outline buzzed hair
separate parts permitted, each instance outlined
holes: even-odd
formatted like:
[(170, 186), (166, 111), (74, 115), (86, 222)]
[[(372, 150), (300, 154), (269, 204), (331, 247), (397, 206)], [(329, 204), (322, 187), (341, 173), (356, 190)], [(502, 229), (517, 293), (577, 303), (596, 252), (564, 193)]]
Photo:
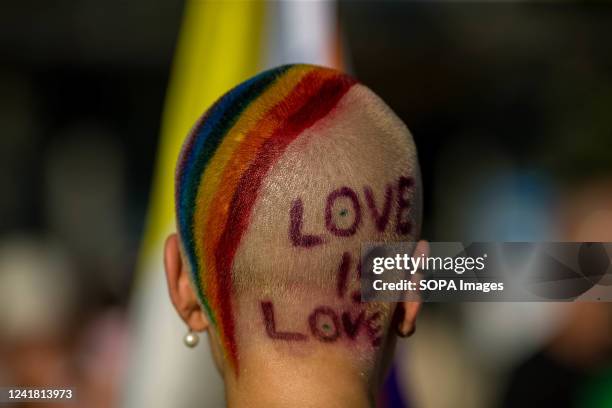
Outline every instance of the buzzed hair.
[(182, 250), (191, 270), (192, 282), (201, 303), (218, 334), (227, 360), (237, 370), (242, 350), (252, 338), (263, 338), (280, 343), (353, 344), (360, 350), (375, 350), (383, 340), (383, 329), (389, 318), (382, 306), (362, 304), (359, 294), (360, 243), (416, 240), (419, 234), (421, 205), (420, 178), (415, 146), (408, 129), (383, 101), (353, 78), (336, 70), (308, 65), (288, 65), (266, 71), (239, 85), (221, 97), (197, 122), (184, 143), (176, 171), (176, 214)]

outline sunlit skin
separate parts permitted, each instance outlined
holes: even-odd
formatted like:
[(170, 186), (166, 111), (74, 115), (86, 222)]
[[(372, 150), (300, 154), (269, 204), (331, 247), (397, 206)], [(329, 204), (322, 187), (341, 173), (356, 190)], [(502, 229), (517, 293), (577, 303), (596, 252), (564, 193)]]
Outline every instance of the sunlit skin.
[[(413, 333), (420, 304), (415, 301), (395, 304), (362, 303), (359, 294), (359, 263), (361, 242), (417, 241), (420, 229), (421, 189), (416, 151), (409, 131), (388, 107), (366, 87), (336, 71), (309, 66), (293, 66), (256, 78), (250, 85), (230, 91), (249, 103), (226, 98), (194, 129), (179, 160), (177, 178), (177, 214), (179, 234), (172, 234), (166, 242), (165, 265), (170, 297), (179, 315), (194, 332), (207, 332), (210, 348), (225, 382), (227, 406), (274, 407), (296, 406), (371, 407), (394, 349), (396, 335), (407, 336)], [(419, 240), (414, 251), (428, 253), (427, 243)], [(219, 138), (217, 142), (198, 142), (198, 137)], [(206, 121), (219, 121), (206, 128)]]

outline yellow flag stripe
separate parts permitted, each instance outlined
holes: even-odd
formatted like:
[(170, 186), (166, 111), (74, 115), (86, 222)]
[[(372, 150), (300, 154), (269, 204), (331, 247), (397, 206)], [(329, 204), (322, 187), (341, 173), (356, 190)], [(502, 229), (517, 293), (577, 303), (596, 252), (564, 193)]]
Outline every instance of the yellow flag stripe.
[(216, 99), (233, 86), (254, 75), (260, 69), (264, 11), (265, 3), (257, 1), (240, 1), (232, 2), (191, 0), (187, 3), (183, 20), (162, 119), (161, 136), (150, 198), (150, 207), (146, 219), (144, 239), (140, 253), (139, 266), (140, 270), (169, 232), (173, 230), (174, 220), (174, 168), (183, 140), (196, 120)]

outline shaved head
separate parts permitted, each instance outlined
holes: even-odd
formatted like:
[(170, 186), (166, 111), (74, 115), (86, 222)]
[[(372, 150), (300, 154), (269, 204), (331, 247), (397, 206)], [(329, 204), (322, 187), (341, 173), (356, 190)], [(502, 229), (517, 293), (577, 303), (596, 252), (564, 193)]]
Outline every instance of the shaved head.
[(381, 360), (395, 308), (394, 304), (362, 303), (359, 294), (359, 263), (361, 242), (416, 241), (420, 228), (421, 197), (419, 168), (413, 139), (405, 125), (378, 96), (352, 78), (335, 70), (305, 65), (291, 65), (267, 71), (241, 84), (220, 98), (199, 120), (186, 140), (177, 166), (176, 179), (176, 211), (182, 258), (189, 270), (191, 284), (213, 330), (225, 364), (238, 374), (243, 364), (263, 351), (277, 359), (342, 358), (353, 360), (362, 371), (375, 367)]

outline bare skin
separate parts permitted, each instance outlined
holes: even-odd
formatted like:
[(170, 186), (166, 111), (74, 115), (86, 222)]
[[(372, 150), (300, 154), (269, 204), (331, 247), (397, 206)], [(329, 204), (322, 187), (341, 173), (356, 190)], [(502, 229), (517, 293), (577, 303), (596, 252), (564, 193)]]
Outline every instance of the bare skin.
[(393, 354), (396, 337), (411, 335), (420, 303), (361, 302), (360, 287), (361, 244), (367, 242), (413, 242), (420, 256), (429, 251), (425, 241), (416, 242), (420, 232), (422, 200), (418, 160), (412, 135), (400, 119), (371, 90), (344, 75), (323, 68), (296, 66), (276, 71), (273, 83), (267, 73), (236, 89), (194, 128), (177, 163), (176, 194), (178, 236), (172, 235), (166, 243), (165, 262), (170, 297), (179, 315), (194, 332), (207, 331), (210, 348), (225, 383), (226, 397), (229, 407), (365, 407), (374, 405), (374, 398)]
[[(373, 407), (376, 391), (384, 377), (388, 360), (392, 355), (396, 336), (407, 337), (414, 332), (416, 318), (421, 304), (417, 302), (404, 302), (393, 305), (395, 318), (384, 330), (384, 340), (376, 367), (376, 376), (364, 375), (359, 364), (354, 361), (354, 353), (346, 353), (329, 345), (312, 346), (306, 353), (288, 353), (268, 338), (255, 336), (252, 344), (242, 353), (240, 374), (236, 375), (227, 365), (215, 330), (208, 330), (211, 326), (192, 287), (189, 268), (182, 255), (178, 236), (172, 233), (166, 241), (164, 261), (170, 298), (179, 315), (190, 329), (196, 332), (208, 332), (208, 342), (218, 368), (225, 381), (226, 400), (229, 407), (347, 407)], [(419, 241), (414, 253), (428, 253), (428, 244), (424, 241)], [(261, 324), (253, 321), (253, 325)]]

